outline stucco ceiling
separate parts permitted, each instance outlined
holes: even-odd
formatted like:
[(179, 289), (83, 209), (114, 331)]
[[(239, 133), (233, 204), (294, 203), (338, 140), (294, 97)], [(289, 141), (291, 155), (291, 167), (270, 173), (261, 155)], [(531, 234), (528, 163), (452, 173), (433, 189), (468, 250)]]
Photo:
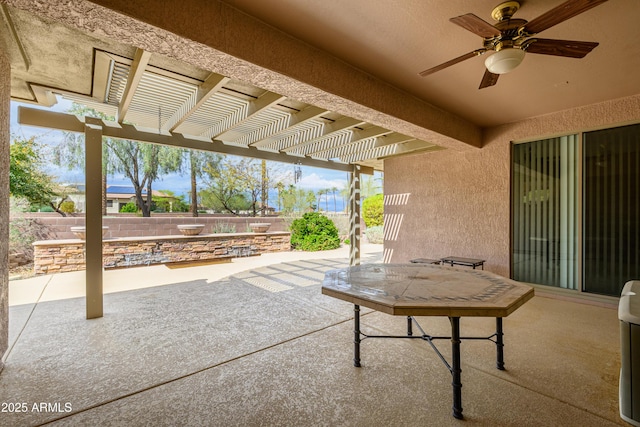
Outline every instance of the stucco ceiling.
[[(118, 59), (129, 73), (137, 53), (148, 52), (147, 74), (139, 77), (144, 80), (153, 74), (151, 90), (158, 83), (157, 74), (179, 79), (196, 98), (217, 73), (228, 77), (223, 92), (237, 95), (249, 103), (266, 94), (285, 95), (273, 108), (294, 113), (320, 107), (328, 112), (321, 117), (327, 125), (345, 118), (354, 118), (353, 134), (347, 138), (349, 158), (333, 153), (322, 160), (354, 162), (380, 169), (386, 156), (443, 148), (481, 146), (481, 129), (640, 93), (640, 24), (640, 3), (636, 0), (611, 0), (542, 32), (540, 37), (600, 42), (583, 60), (527, 53), (523, 63), (511, 73), (501, 76), (496, 86), (477, 89), (484, 72), (484, 56), (472, 58), (423, 78), (417, 73), (481, 47), (482, 38), (448, 21), (453, 17), (470, 12), (491, 23), (490, 13), (499, 0), (381, 0), (373, 2), (366, 0), (221, 0), (217, 1), (183, 0), (184, 10), (176, 10), (174, 2), (102, 0), (69, 2), (56, 0), (47, 3), (25, 0), (1, 0), (0, 38), (9, 54), (12, 65), (12, 98), (48, 104), (51, 92), (75, 94), (105, 102), (100, 96), (115, 81), (108, 81), (99, 60), (105, 56)], [(530, 20), (564, 2), (560, 0), (523, 0), (515, 18)], [(387, 147), (383, 139), (390, 135), (401, 140), (396, 149), (365, 153), (369, 158), (350, 156), (371, 146)], [(390, 131), (361, 143), (356, 134), (373, 135), (380, 126)], [(329, 149), (344, 143), (319, 140), (311, 141)], [(149, 120), (158, 123), (158, 108), (150, 108)], [(307, 149), (296, 154), (309, 158), (313, 144), (306, 143)], [(122, 92), (109, 108), (117, 111)], [(164, 130), (175, 131), (169, 120)], [(265, 148), (268, 144), (262, 140), (256, 147)]]
[[(640, 93), (640, 3), (636, 0), (611, 0), (549, 29), (539, 35), (545, 38), (600, 42), (599, 46), (583, 59), (576, 59), (534, 54), (527, 54), (522, 64), (513, 72), (501, 76), (496, 86), (478, 90), (484, 70), (484, 56), (473, 58), (426, 77), (418, 77), (418, 72), (482, 47), (481, 38), (450, 22), (450, 18), (470, 12), (493, 24), (490, 13), (500, 0), (378, 0), (322, 0), (222, 0), (227, 3), (291, 35), (320, 48), (357, 67), (401, 89), (483, 127), (518, 121), (531, 117)], [(522, 0), (520, 9), (514, 17), (530, 21), (565, 0)]]

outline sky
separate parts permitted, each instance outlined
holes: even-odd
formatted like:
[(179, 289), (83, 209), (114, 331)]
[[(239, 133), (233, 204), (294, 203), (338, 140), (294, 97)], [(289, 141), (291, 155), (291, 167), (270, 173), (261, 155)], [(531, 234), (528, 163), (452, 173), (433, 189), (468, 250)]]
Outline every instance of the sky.
[[(26, 106), (30, 108), (39, 108), (52, 111), (65, 112), (71, 108), (71, 102), (60, 98), (57, 104), (50, 108), (41, 107), (36, 105), (11, 101), (10, 124), (12, 137), (30, 138), (35, 135), (37, 142), (54, 145), (62, 141), (62, 132), (43, 128), (19, 125), (17, 112), (19, 106)], [(295, 186), (298, 188), (315, 191), (334, 187), (341, 189), (347, 185), (349, 173), (324, 169), (301, 166), (302, 176)], [(190, 190), (190, 183), (188, 174), (179, 175), (175, 173), (165, 175), (159, 180), (154, 182), (153, 186), (154, 190), (170, 190), (179, 195), (186, 195)], [(84, 174), (82, 170), (71, 170), (48, 163), (45, 172), (56, 177), (60, 183), (79, 183), (84, 182)], [(120, 174), (108, 175), (108, 183), (116, 185), (131, 185), (130, 180)], [(343, 210), (342, 203), (338, 203), (337, 210)], [(332, 197), (328, 209), (333, 209)], [(281, 164), (286, 174), (287, 165)], [(291, 165), (291, 175), (293, 175), (293, 165)], [(321, 201), (321, 207), (325, 206), (324, 201)], [(377, 179), (382, 175), (376, 173)]]

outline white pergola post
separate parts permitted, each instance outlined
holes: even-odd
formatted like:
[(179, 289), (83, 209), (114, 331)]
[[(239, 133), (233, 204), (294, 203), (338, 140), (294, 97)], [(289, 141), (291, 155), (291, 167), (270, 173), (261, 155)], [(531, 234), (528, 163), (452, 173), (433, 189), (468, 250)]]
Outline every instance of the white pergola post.
[(350, 186), (349, 209), (350, 231), (349, 230), (350, 246), (350, 255), (349, 260), (350, 266), (355, 266), (360, 265), (360, 219), (360, 181), (361, 167), (358, 165), (353, 165), (353, 169), (350, 175)]
[(85, 124), (85, 195), (86, 199), (85, 218), (86, 233), (85, 248), (86, 274), (86, 319), (103, 317), (103, 277), (102, 220), (102, 127), (92, 124)]

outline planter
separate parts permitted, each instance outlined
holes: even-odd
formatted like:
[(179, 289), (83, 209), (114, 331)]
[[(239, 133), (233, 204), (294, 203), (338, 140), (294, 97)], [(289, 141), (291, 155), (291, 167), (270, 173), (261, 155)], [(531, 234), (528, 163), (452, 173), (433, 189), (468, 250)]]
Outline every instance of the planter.
[(271, 224), (269, 223), (250, 223), (249, 226), (253, 233), (265, 233), (270, 228)]
[(195, 235), (199, 235), (203, 230), (205, 225), (203, 224), (183, 224), (177, 226), (178, 230), (184, 235), (191, 236)]
[[(77, 238), (84, 240), (86, 239), (86, 227), (84, 226), (72, 226), (74, 227), (70, 227), (71, 232), (75, 234)], [(104, 237), (109, 228), (108, 226), (103, 226), (102, 229), (102, 236)]]

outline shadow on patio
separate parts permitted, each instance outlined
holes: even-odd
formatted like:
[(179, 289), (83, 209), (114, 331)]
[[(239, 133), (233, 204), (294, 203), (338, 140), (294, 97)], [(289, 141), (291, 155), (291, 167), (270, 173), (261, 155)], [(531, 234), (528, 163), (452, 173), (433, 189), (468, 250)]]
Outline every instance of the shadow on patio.
[[(326, 270), (347, 266), (347, 258), (294, 260), (237, 272), (216, 280), (186, 280), (169, 285), (106, 293), (104, 318), (84, 320), (84, 298), (70, 298), (11, 306), (11, 345), (6, 367), (0, 376), (0, 402), (26, 404), (26, 413), (2, 413), (2, 425), (132, 425), (352, 426), (475, 425), (507, 426), (518, 425), (598, 426), (623, 424), (618, 415), (619, 336), (616, 309), (537, 296), (505, 320), (505, 371), (495, 370), (495, 347), (487, 342), (465, 341), (462, 346), (463, 405), (466, 422), (451, 418), (451, 376), (434, 352), (419, 340), (373, 340), (362, 343), (363, 368), (352, 367), (352, 305), (320, 294), (320, 283)], [(363, 309), (362, 329), (379, 333), (402, 333), (406, 320)], [(463, 318), (465, 334), (490, 334), (494, 327), (493, 319)], [(420, 322), (430, 333), (446, 335), (449, 331), (447, 318), (420, 318)], [(448, 356), (448, 341), (438, 346)], [(376, 253), (362, 262), (380, 261)], [(152, 271), (142, 268), (136, 274)]]

